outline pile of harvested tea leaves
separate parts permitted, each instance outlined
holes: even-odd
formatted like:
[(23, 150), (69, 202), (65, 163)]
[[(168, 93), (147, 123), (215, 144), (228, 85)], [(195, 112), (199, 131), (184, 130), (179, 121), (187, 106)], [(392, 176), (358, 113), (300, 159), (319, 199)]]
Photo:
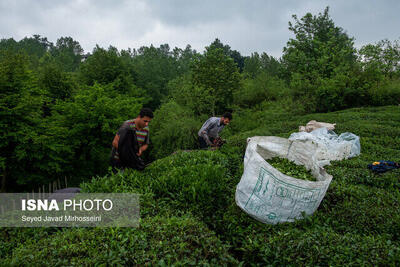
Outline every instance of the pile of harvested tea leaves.
[(315, 177), (313, 177), (310, 171), (307, 171), (305, 167), (301, 165), (297, 165), (294, 163), (285, 158), (282, 158), (277, 157), (267, 160), (267, 162), (282, 173), (286, 175), (290, 176), (294, 178), (312, 181), (316, 181)]

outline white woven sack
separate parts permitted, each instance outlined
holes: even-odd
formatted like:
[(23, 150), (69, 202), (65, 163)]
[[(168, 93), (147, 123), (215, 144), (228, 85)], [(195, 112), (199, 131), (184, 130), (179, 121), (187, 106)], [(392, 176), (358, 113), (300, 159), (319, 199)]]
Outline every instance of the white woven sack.
[[(298, 141), (289, 141), (288, 139), (271, 136), (260, 136), (249, 138), (244, 161), (244, 171), (241, 180), (237, 186), (235, 197), (237, 205), (251, 216), (260, 221), (265, 223), (274, 224), (284, 222), (291, 222), (302, 217), (303, 212), (308, 215), (313, 214), (320, 204), (327, 190), (332, 179), (332, 176), (326, 173), (325, 169), (315, 159), (315, 155), (318, 145), (313, 142), (308, 140)], [(287, 158), (297, 164), (303, 165), (310, 170), (317, 181), (310, 181), (298, 179), (283, 174), (271, 166), (267, 160), (277, 156), (283, 158)]]

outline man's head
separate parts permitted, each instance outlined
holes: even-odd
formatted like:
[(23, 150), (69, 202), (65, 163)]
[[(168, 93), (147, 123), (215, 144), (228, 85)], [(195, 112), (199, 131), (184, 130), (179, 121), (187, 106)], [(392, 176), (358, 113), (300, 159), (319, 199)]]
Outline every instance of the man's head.
[(225, 112), (221, 118), (221, 122), (225, 125), (228, 125), (232, 119), (232, 114), (229, 112)]
[(154, 116), (152, 110), (149, 108), (142, 108), (138, 116), (135, 121), (137, 128), (142, 129), (146, 127), (152, 119)]

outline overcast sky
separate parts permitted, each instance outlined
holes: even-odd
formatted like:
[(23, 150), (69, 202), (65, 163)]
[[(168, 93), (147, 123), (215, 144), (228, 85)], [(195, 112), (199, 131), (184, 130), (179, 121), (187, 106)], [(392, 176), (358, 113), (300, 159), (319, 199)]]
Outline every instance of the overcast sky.
[(291, 15), (295, 14), (301, 17), (308, 12), (315, 14), (322, 12), (326, 6), (330, 6), (330, 14), (336, 25), (345, 29), (349, 36), (354, 37), (356, 47), (375, 42), (387, 38), (392, 41), (400, 38), (400, 0), (321, 0), (317, 1), (287, 0), (274, 1), (248, 0), (131, 0), (0, 0), (0, 38), (13, 38), (18, 41), (26, 36), (37, 34), (46, 37), (54, 44), (60, 36), (70, 36), (80, 43), (85, 52), (91, 52), (96, 44), (106, 48), (110, 45), (123, 49), (168, 43), (171, 48), (176, 47), (184, 48), (188, 44), (201, 53), (216, 37), (244, 55), (249, 55), (253, 52), (264, 52), (279, 58), (287, 41), (293, 36), (288, 29), (288, 22), (292, 20)]

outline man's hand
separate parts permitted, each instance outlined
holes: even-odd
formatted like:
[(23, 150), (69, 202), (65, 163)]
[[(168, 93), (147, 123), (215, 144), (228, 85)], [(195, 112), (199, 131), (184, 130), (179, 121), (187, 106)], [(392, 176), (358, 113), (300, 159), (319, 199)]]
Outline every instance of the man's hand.
[(219, 137), (215, 138), (213, 143), (212, 146), (212, 147), (219, 148), (223, 145), (226, 141), (221, 138), (222, 137)]

